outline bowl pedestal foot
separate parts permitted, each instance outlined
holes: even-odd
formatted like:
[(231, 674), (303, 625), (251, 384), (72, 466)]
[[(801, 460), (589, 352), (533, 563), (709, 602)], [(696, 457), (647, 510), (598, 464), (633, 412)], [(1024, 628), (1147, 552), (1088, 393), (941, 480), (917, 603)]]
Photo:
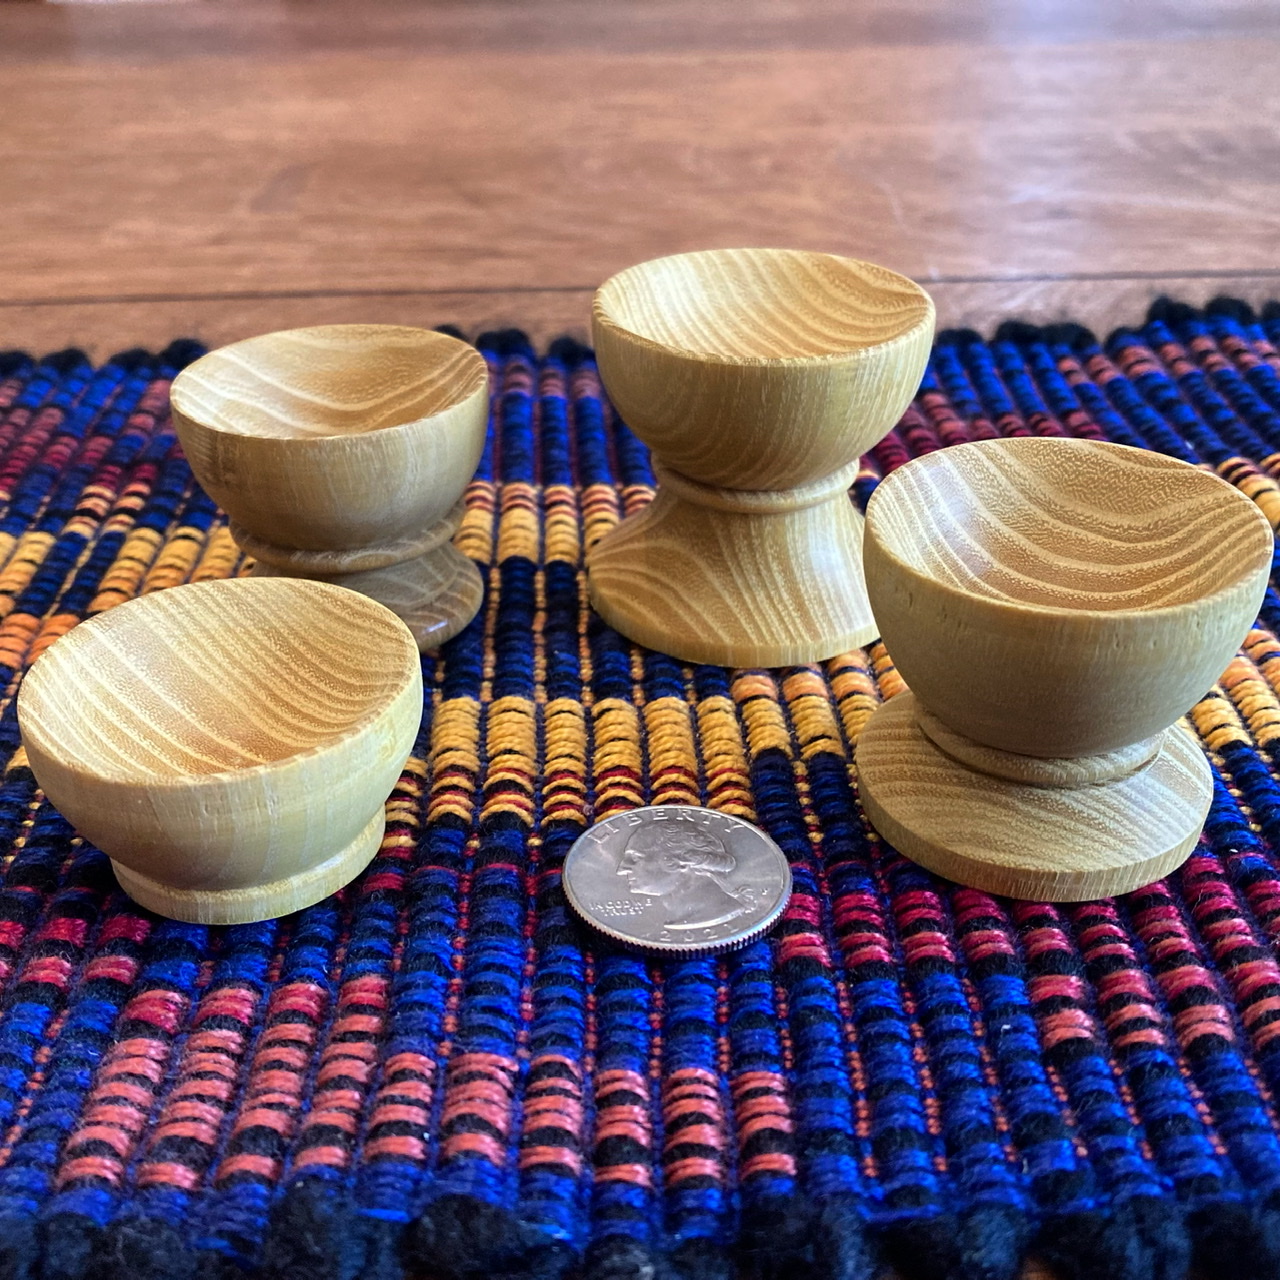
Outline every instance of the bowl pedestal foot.
[(781, 492), (736, 490), (704, 485), (654, 462), (660, 486), (652, 503), (603, 537), (587, 554), (591, 604), (608, 624), (632, 640), (690, 662), (742, 667), (779, 666), (814, 662), (862, 645), (879, 635), (867, 600), (862, 565), (862, 517), (847, 493), (857, 473), (857, 462), (813, 484)]
[(232, 522), (231, 533), (240, 547), (257, 560), (251, 576), (304, 578), (336, 584), (359, 592), (388, 607), (409, 626), (421, 651), (436, 647), (460, 633), (478, 612), (483, 595), (483, 582), (477, 569), (450, 542), (464, 510), (460, 502), (449, 514), (421, 534), (394, 542), (346, 550), (306, 550), (282, 547), (263, 541)]
[(1177, 724), (1143, 743), (1104, 754), (1073, 759), (1039, 759), (982, 746), (939, 723), (906, 691), (881, 706), (861, 732), (856, 754), (860, 799), (871, 824), (899, 852), (940, 875), (988, 892), (1039, 901), (1082, 901), (1129, 892), (1169, 875), (1187, 858), (1198, 839), (1212, 799), (1212, 772), (1198, 744)]
[(318, 902), (353, 880), (376, 855), (385, 832), (385, 813), (381, 810), (351, 843), (317, 865), (289, 877), (256, 885), (221, 889), (173, 886), (153, 879), (111, 860), (120, 886), (141, 906), (167, 917), (198, 924), (221, 925), (248, 923), (292, 913)]

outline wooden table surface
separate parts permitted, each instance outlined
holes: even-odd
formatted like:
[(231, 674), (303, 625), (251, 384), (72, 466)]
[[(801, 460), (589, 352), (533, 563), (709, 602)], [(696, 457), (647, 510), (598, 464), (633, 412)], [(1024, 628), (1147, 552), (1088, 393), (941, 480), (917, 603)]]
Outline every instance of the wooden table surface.
[(696, 247), (777, 244), (828, 249), (873, 259), (919, 278), (937, 297), (942, 323), (987, 327), (1000, 317), (1079, 318), (1100, 328), (1141, 317), (1147, 301), (1166, 290), (1194, 302), (1224, 291), (1256, 301), (1280, 292), (1280, 7), (1248, 0), (683, 0), (364, 0), (357, 6), (314, 0), (206, 3), (0, 4), (0, 214), (0, 347), (86, 345), (96, 354), (188, 333), (213, 343), (288, 325), (359, 319), (484, 327), (520, 323), (542, 339), (564, 329), (585, 335), (591, 289), (609, 273), (645, 257)]

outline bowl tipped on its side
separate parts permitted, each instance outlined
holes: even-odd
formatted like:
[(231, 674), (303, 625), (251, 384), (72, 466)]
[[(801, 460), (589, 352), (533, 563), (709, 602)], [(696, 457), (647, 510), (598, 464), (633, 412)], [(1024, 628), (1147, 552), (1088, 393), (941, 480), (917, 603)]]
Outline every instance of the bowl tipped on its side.
[(202, 776), (270, 766), (339, 745), (381, 715), (401, 694), (418, 652), (404, 625), (387, 610), (338, 587), (298, 580), (248, 578), (198, 584), (130, 601), (73, 629), (38, 661), (24, 682), (21, 699), (24, 738), (78, 771), (108, 779), (151, 785), (197, 785)]
[(324, 583), (278, 578), (242, 578), (177, 587), (129, 601), (74, 628), (34, 663), (19, 692), (18, 713), (24, 745), (38, 782), (67, 819), (130, 874), (125, 884), (140, 901), (168, 914), (213, 923), (266, 918), (313, 902), (355, 875), (378, 848), (383, 804), (409, 754), (421, 718), (421, 660), (411, 632), (391, 611), (359, 594)]

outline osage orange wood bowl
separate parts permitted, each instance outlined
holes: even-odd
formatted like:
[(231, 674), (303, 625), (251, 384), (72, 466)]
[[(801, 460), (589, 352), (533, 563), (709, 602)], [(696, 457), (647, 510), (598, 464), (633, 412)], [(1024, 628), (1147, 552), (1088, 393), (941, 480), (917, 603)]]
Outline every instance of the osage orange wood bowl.
[(267, 334), (212, 351), (180, 373), (172, 387), (173, 421), (198, 481), (230, 515), (236, 541), (257, 560), (258, 575), (303, 577), (346, 585), (384, 603), (406, 621), (422, 648), (436, 646), (462, 629), (478, 609), (483, 589), (477, 570), (449, 541), (461, 516), (461, 497), (483, 450), (488, 410), (488, 381), (485, 361), (471, 345), (433, 331), (393, 325), (332, 325)]
[(654, 502), (601, 539), (587, 554), (592, 603), (607, 621), (633, 639), (690, 661), (734, 665), (778, 665), (816, 660), (862, 643), (876, 635), (861, 569), (862, 518), (848, 497), (860, 455), (886, 433), (909, 403), (925, 367), (934, 325), (933, 303), (919, 285), (880, 267), (834, 255), (790, 250), (724, 250), (676, 255), (635, 266), (606, 281), (594, 300), (593, 333), (602, 380), (624, 419), (652, 449), (659, 488)]
[(180, 919), (220, 925), (262, 919), (301, 909), (350, 881), (376, 853), (384, 828), (383, 806), (410, 752), (422, 714), (420, 656), (408, 628), (385, 607), (344, 588), (303, 580), (243, 578), (179, 586), (126, 602), (75, 627), (43, 653), (23, 680), (17, 703), (22, 738), (34, 775), (50, 800), (77, 829), (112, 858), (121, 884), (141, 905)]
[(1123, 892), (1159, 878), (1181, 862), (1199, 834), (1212, 791), (1203, 753), (1175, 722), (1205, 693), (1229, 662), (1256, 616), (1267, 584), (1273, 544), (1270, 526), (1251, 500), (1209, 472), (1153, 452), (1074, 439), (1016, 438), (957, 446), (915, 460), (883, 480), (868, 505), (865, 555), (869, 595), (888, 651), (911, 692), (877, 710), (858, 743), (862, 798), (875, 825), (906, 854), (960, 881), (1014, 896), (1070, 900)]

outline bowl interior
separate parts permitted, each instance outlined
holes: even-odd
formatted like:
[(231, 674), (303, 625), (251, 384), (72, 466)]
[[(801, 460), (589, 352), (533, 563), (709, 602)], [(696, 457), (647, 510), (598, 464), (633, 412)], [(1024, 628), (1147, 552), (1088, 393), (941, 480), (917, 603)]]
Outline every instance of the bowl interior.
[(318, 750), (358, 730), (390, 707), (418, 667), (418, 653), (408, 629), (389, 611), (360, 595), (328, 584), (286, 579), (237, 579), (177, 587), (128, 602), (73, 629), (35, 663), (22, 689), (21, 712), (24, 737), (37, 734), (44, 750), (70, 766), (99, 777), (148, 782), (174, 780), (266, 765)]
[(464, 401), (487, 382), (485, 361), (473, 347), (447, 335), (410, 327), (382, 325), (331, 325), (278, 332), (238, 342), (209, 353), (181, 373), (172, 386), (173, 403), (187, 417), (211, 429), (234, 434), (303, 439), (368, 433), (428, 418)]
[(1014, 604), (1083, 611), (1149, 610), (1201, 601), (1254, 574), (1270, 557), (1272, 539), (1254, 504), (1215, 476), (1164, 456), (1122, 446), (1063, 439), (1019, 438), (964, 445), (930, 454), (901, 469), (879, 488), (867, 515), (871, 534), (892, 557), (925, 577), (971, 594)]
[(801, 359), (844, 355), (899, 338), (931, 320), (933, 305), (925, 292), (909, 280), (881, 267), (833, 255), (803, 251), (742, 249), (696, 252), (658, 259), (627, 269), (607, 281), (596, 294), (596, 316), (606, 323), (654, 343), (706, 358), (747, 362)]

